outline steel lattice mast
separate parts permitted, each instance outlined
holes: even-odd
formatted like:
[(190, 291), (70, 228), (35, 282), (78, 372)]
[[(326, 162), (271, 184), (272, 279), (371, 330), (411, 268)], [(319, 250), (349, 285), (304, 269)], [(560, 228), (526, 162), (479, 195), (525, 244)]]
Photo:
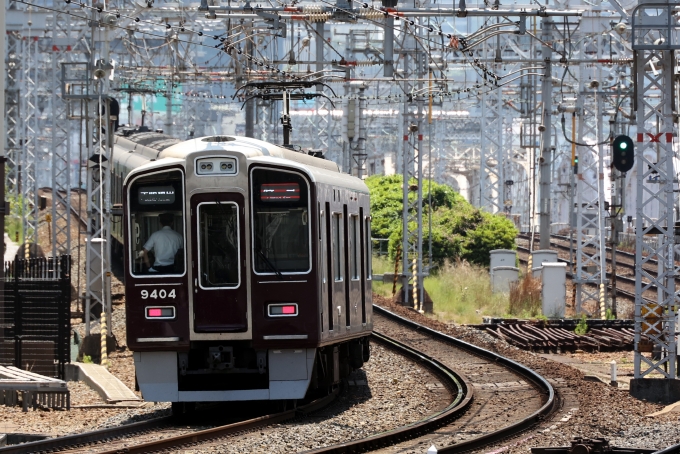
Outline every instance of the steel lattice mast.
[[(642, 379), (653, 373), (659, 374), (666, 379), (677, 378), (675, 326), (677, 298), (675, 280), (677, 270), (675, 259), (675, 245), (674, 181), (676, 177), (675, 155), (673, 148), (674, 118), (673, 79), (675, 63), (675, 50), (680, 48), (673, 14), (674, 4), (642, 1), (633, 14), (633, 49), (635, 56), (637, 138), (636, 153), (637, 186), (635, 227), (636, 239), (635, 357), (635, 381), (631, 383), (631, 392), (644, 388), (642, 382), (636, 383), (637, 379)], [(658, 356), (642, 355), (644, 337), (650, 341)], [(658, 242), (656, 247), (645, 247), (644, 235), (657, 235)], [(644, 296), (653, 286), (657, 287), (658, 301), (650, 301)], [(656, 273), (651, 270), (656, 260)]]
[[(579, 98), (578, 113), (578, 172), (576, 180), (575, 226), (577, 235), (575, 292), (576, 296), (576, 313), (582, 313), (584, 304), (591, 303), (597, 308), (600, 304), (601, 293), (600, 283), (606, 283), (601, 265), (604, 228), (604, 202), (603, 191), (604, 169), (603, 164), (605, 151), (603, 145), (602, 97), (592, 90), (587, 91), (583, 89)], [(594, 315), (601, 316), (599, 310)]]
[(418, 309), (422, 309), (423, 293), (423, 254), (422, 209), (423, 201), (422, 194), (424, 181), (422, 177), (423, 161), (422, 151), (424, 126), (423, 119), (423, 99), (424, 55), (415, 36), (421, 28), (411, 28), (403, 22), (402, 27), (401, 55), (403, 72), (402, 90), (406, 97), (403, 107), (403, 125), (402, 172), (403, 179), (402, 252), (402, 273), (403, 301), (408, 302), (413, 296), (413, 304)]
[[(502, 109), (503, 104), (502, 97), (502, 90), (499, 88), (490, 92), (484, 91), (481, 97), (481, 117), (480, 190), (480, 206), (491, 213), (503, 212), (504, 164), (503, 122)], [(485, 42), (485, 54), (489, 56), (488, 47)]]

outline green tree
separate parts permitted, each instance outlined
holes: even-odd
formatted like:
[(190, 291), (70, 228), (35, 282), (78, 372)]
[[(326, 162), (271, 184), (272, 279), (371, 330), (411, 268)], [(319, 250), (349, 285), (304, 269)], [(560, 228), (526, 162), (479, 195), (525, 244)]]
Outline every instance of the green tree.
[(10, 205), (10, 215), (5, 217), (5, 231), (13, 241), (18, 237), (21, 238), (23, 229), (23, 213), (26, 208), (22, 195), (16, 196), (10, 194), (6, 196), (6, 198)]
[[(430, 215), (432, 219), (432, 233), (433, 259), (441, 264), (446, 260), (462, 259), (481, 265), (489, 265), (489, 252), (494, 249), (514, 249), (517, 231), (511, 221), (500, 215), (493, 215), (476, 209), (451, 187), (434, 182), (423, 181), (423, 225), (428, 226)], [(397, 175), (390, 176), (373, 176), (366, 179), (371, 195), (372, 236), (378, 238), (389, 238), (389, 254), (393, 258), (402, 239), (402, 177)], [(432, 196), (432, 211), (427, 204), (429, 188)], [(416, 191), (409, 191), (409, 201), (415, 201)], [(425, 231), (424, 244), (428, 244), (427, 232)], [(409, 186), (414, 187), (417, 183), (413, 179)], [(415, 229), (415, 224), (408, 226)]]

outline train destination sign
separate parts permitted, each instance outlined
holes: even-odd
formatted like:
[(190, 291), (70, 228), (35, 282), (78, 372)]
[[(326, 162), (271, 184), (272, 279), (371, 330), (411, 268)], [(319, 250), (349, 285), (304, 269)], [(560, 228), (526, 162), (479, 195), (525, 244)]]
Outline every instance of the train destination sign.
[(270, 184), (262, 184), (260, 191), (260, 197), (262, 202), (271, 201), (269, 202), (284, 201), (300, 201), (300, 189), (298, 183), (272, 183)]
[(140, 187), (138, 194), (138, 201), (141, 205), (162, 204), (171, 204), (175, 202), (175, 189), (171, 186), (160, 186), (156, 187)]

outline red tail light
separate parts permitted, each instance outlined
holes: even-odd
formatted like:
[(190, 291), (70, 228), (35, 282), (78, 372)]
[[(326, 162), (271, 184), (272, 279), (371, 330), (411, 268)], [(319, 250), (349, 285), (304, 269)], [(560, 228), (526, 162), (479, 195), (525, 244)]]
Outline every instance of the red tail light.
[(280, 304), (272, 304), (268, 305), (268, 312), (269, 316), (274, 317), (298, 316), (298, 307), (297, 303), (282, 303)]
[(145, 314), (147, 319), (175, 319), (175, 308), (171, 306), (165, 306), (163, 307), (145, 307)]

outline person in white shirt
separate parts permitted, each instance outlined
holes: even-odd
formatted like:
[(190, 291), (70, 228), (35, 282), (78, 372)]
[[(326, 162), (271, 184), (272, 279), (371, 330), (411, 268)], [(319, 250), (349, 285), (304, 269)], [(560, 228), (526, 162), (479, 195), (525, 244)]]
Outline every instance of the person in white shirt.
[[(178, 250), (183, 247), (183, 236), (179, 233), (173, 230), (174, 216), (172, 213), (164, 213), (159, 215), (159, 220), (162, 228), (151, 235), (148, 240), (143, 246), (142, 255), (144, 262), (151, 273), (174, 274), (174, 262), (175, 256)], [(152, 268), (151, 266), (148, 253), (152, 251), (154, 252), (155, 260)]]

